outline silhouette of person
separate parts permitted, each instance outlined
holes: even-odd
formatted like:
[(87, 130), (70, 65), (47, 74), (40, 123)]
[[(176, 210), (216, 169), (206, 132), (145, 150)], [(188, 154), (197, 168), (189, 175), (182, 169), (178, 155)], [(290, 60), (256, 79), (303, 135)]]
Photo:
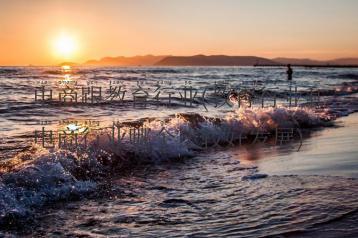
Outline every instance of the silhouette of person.
[(286, 70), (287, 76), (287, 78), (290, 82), (292, 79), (293, 71), (290, 64), (288, 64), (287, 67), (287, 72)]

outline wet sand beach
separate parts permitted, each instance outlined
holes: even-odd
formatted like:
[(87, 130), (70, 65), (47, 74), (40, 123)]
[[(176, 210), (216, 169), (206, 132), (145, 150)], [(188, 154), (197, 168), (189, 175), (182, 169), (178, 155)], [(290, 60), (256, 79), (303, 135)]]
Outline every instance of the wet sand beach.
[[(302, 146), (299, 151), (295, 151), (296, 145), (292, 149), (292, 145), (269, 148), (258, 148), (256, 152), (248, 151), (247, 159), (242, 160), (243, 163), (247, 162), (252, 163), (258, 166), (260, 171), (273, 175), (315, 175), (338, 176), (353, 178), (358, 178), (358, 112), (345, 117), (339, 118), (334, 127), (324, 129), (312, 132), (309, 138), (304, 139)], [(245, 150), (240, 152), (245, 154)]]

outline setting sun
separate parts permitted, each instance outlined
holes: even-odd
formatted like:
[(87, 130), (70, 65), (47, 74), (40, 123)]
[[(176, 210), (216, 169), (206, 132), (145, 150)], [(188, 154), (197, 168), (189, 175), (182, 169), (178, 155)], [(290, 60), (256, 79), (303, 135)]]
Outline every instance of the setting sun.
[(101, 0), (0, 0), (0, 237), (71, 237), (75, 236), (132, 237), (302, 237), (306, 238), (333, 237), (358, 237), (358, 0)]
[(56, 38), (54, 42), (54, 51), (57, 56), (65, 58), (69, 58), (69, 57), (73, 56), (73, 55), (77, 49), (77, 46), (76, 41), (72, 36), (63, 34)]

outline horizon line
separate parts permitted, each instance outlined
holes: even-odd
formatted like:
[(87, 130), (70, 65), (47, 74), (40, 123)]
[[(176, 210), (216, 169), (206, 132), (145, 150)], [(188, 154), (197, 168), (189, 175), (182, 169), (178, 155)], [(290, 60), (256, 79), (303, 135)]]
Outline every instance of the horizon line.
[[(208, 57), (217, 56), (240, 57), (254, 57), (272, 60), (279, 59), (305, 60), (309, 60), (316, 61), (324, 63), (324, 62), (337, 60), (342, 59), (357, 59), (358, 61), (358, 56), (350, 56), (322, 59), (310, 58), (306, 57), (302, 58), (298, 57), (299, 58), (293, 57), (288, 57), (278, 56), (273, 58), (255, 55), (239, 55), (217, 54), (202, 54), (198, 53), (198, 54), (189, 55), (185, 55), (157, 54), (159, 55), (151, 54), (136, 55), (128, 56), (121, 55), (113, 56), (104, 56), (100, 58), (93, 59), (89, 59), (81, 63), (69, 60), (65, 60), (61, 62), (54, 64), (35, 64), (31, 63), (23, 64), (4, 65), (0, 65), (0, 67), (43, 67), (58, 66), (62, 64), (67, 63), (74, 64), (79, 66), (84, 65), (89, 61), (99, 61), (105, 58), (116, 58), (121, 57), (126, 58), (143, 57), (147, 56), (160, 57), (160, 56), (165, 57), (186, 57), (203, 56)], [(150, 65), (145, 65), (148, 66), (152, 66)], [(127, 65), (122, 65), (125, 66)]]

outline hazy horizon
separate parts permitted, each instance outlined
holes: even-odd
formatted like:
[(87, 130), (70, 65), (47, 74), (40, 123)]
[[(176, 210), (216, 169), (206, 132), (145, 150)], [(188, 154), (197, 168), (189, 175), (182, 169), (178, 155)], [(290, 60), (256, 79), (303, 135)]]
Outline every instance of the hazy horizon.
[(297, 58), (308, 58), (316, 60), (329, 60), (339, 58), (358, 58), (358, 17), (356, 13), (358, 1), (350, 0), (304, 0), (295, 2), (280, 0), (263, 1), (255, 0), (217, 0), (177, 1), (142, 0), (134, 1), (125, 0), (83, 1), (56, 0), (52, 1), (39, 0), (32, 2), (21, 0), (0, 0), (0, 28), (2, 32), (0, 39), (0, 66), (17, 65), (54, 65), (66, 61), (80, 63), (105, 57), (148, 55), (164, 55), (187, 56), (202, 54), (206, 55), (257, 56), (271, 59), (276, 57)]
[[(98, 58), (93, 58), (85, 60), (86, 61), (77, 62), (69, 60), (65, 60), (56, 62), (51, 64), (26, 64), (0, 65), (0, 67), (9, 67), (36, 66), (40, 66), (38, 67), (45, 66), (56, 66), (61, 65), (66, 63), (70, 64), (81, 65), (85, 65), (90, 61), (100, 61), (104, 59), (105, 58), (113, 58), (124, 57), (126, 58), (145, 57), (151, 56), (156, 57), (164, 57), (162, 58), (171, 57), (191, 57), (200, 55), (209, 56), (219, 56), (240, 57), (257, 57), (261, 58), (275, 61), (276, 59), (280, 59), (305, 60), (320, 61), (323, 63), (328, 62), (326, 61), (331, 61), (343, 59), (353, 59), (358, 61), (358, 57), (344, 57), (340, 58), (320, 59), (309, 58), (301, 57), (303, 58), (285, 57), (280, 57), (280, 56), (272, 58), (265, 57), (254, 55), (225, 55), (221, 54), (209, 55), (202, 54), (188, 55), (160, 55), (148, 54), (144, 54), (144, 55), (122, 56), (124, 55), (112, 56), (105, 56)], [(277, 63), (281, 63), (278, 60)], [(139, 62), (138, 65), (142, 65)], [(146, 65), (150, 67), (150, 64)], [(127, 65), (122, 65), (125, 66)]]

